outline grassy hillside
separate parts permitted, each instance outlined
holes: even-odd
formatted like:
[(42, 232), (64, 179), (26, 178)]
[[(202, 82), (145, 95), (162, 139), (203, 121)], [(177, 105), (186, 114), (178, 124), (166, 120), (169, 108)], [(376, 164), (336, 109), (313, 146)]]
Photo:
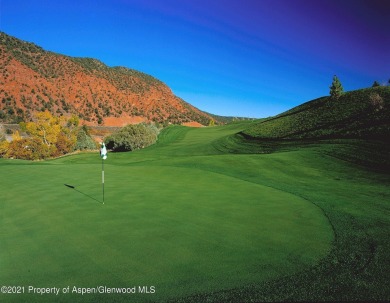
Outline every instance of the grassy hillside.
[(247, 153), (267, 153), (277, 151), (296, 149), (309, 146), (313, 147), (320, 145), (323, 151), (327, 150), (328, 154), (337, 157), (373, 168), (389, 171), (390, 167), (390, 87), (375, 87), (345, 93), (337, 100), (325, 97), (310, 101), (274, 117), (256, 122), (237, 134), (220, 139), (218, 143), (219, 149), (226, 152)]
[(253, 138), (292, 139), (308, 139), (313, 138), (317, 139), (330, 138), (355, 138), (378, 139), (384, 140), (390, 138), (390, 87), (382, 87), (377, 87), (348, 92), (344, 94), (337, 100), (327, 97), (323, 97), (303, 104), (272, 118), (262, 121), (243, 131), (243, 134)]

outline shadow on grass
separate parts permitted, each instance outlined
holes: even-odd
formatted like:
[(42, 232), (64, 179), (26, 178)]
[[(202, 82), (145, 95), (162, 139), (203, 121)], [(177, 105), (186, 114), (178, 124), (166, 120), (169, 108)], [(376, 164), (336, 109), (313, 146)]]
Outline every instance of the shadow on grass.
[(67, 184), (63, 184), (67, 187), (73, 189), (79, 193), (95, 201), (100, 204), (104, 204), (102, 202), (91, 196), (82, 192), (77, 189), (76, 188), (75, 186)]

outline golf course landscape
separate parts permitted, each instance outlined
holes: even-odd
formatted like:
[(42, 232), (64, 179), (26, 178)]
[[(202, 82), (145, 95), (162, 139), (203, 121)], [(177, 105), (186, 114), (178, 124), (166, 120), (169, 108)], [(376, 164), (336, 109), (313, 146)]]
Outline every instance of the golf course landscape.
[[(382, 143), (358, 139), (330, 139), (262, 140), (248, 135), (268, 131), (267, 124), (282, 121), (286, 115), (267, 120), (239, 122), (216, 127), (194, 128), (171, 126), (161, 131), (157, 144), (142, 150), (124, 153), (110, 153), (104, 163), (105, 177), (105, 195), (103, 204), (101, 176), (102, 163), (98, 153), (82, 153), (56, 159), (36, 162), (20, 160), (0, 159), (2, 178), (1, 184), (0, 280), (3, 286), (19, 287), (19, 293), (2, 292), (0, 302), (253, 302), (290, 300), (301, 301), (387, 301), (390, 297), (388, 284), (389, 262), (390, 194), (387, 150), (382, 149), (382, 159), (367, 156)], [(309, 114), (329, 100), (301, 105), (295, 112)], [(59, 293), (39, 293), (41, 288), (58, 288)], [(114, 288), (128, 289), (126, 294), (117, 293)], [(383, 87), (381, 95), (389, 92)], [(292, 120), (294, 111), (287, 115)], [(323, 126), (323, 132), (331, 133)]]

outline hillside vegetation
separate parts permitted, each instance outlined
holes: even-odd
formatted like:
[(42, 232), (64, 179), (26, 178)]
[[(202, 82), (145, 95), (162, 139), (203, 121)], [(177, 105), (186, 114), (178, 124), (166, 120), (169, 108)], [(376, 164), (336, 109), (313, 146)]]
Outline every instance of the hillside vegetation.
[(264, 139), (295, 139), (358, 138), (386, 140), (390, 138), (390, 87), (381, 86), (348, 92), (344, 94), (338, 99), (333, 99), (330, 97), (324, 97), (305, 103), (274, 117), (267, 119), (256, 124), (243, 131), (242, 134), (249, 138)]
[(48, 110), (54, 115), (58, 116), (75, 114), (90, 125), (123, 126), (130, 123), (152, 121), (165, 124), (172, 123), (177, 124), (195, 122), (206, 125), (212, 120), (217, 120), (174, 95), (168, 86), (156, 78), (144, 73), (124, 67), (110, 67), (95, 58), (77, 58), (66, 56), (48, 51), (32, 43), (26, 42), (0, 32), (0, 122), (7, 123), (15, 123), (31, 120), (35, 112)]

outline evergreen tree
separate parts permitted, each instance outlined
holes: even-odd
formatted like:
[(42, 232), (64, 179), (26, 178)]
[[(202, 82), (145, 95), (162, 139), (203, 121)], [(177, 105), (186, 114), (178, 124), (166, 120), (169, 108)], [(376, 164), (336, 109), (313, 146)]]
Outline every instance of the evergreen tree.
[(373, 87), (379, 87), (380, 85), (380, 83), (379, 82), (375, 80), (372, 86)]
[(338, 99), (343, 93), (343, 89), (342, 85), (340, 81), (336, 75), (334, 75), (333, 78), (332, 84), (330, 87), (330, 94), (331, 98), (336, 99)]

